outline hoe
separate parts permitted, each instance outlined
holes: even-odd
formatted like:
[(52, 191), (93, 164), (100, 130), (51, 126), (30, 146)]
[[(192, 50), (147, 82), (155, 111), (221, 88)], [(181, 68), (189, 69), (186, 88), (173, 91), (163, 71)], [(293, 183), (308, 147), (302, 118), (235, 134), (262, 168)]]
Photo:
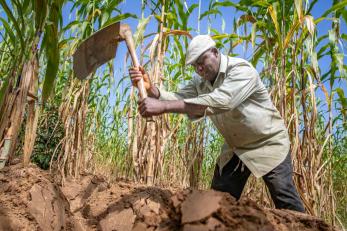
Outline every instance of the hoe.
[[(137, 57), (130, 27), (126, 24), (122, 24), (119, 22), (110, 25), (98, 31), (91, 36), (80, 44), (73, 56), (73, 66), (74, 72), (77, 78), (81, 80), (85, 79), (92, 73), (100, 66), (105, 63), (114, 58), (116, 54), (118, 42), (125, 41), (132, 60), (133, 66), (135, 67), (139, 67), (139, 62)], [(139, 81), (137, 86), (139, 90), (140, 101), (146, 98), (147, 94), (145, 89), (143, 80)]]

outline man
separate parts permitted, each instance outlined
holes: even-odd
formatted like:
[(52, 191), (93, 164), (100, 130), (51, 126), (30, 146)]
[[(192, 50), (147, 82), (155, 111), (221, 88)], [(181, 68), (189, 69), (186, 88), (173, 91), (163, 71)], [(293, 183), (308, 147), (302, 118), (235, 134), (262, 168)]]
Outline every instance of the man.
[(189, 84), (178, 92), (172, 93), (158, 88), (151, 84), (147, 75), (142, 69), (130, 69), (129, 73), (135, 86), (138, 81), (143, 77), (149, 97), (139, 103), (139, 113), (145, 117), (167, 113), (183, 113), (194, 119), (209, 116), (212, 121), (225, 140), (220, 157), (218, 158), (212, 182), (212, 189), (229, 193), (238, 200), (251, 172), (257, 177), (262, 177), (267, 185), (276, 208), (283, 209), (289, 209), (304, 212), (304, 208), (292, 180), (292, 167), (290, 153), (290, 142), (284, 122), (274, 105), (256, 70), (246, 60), (225, 56), (219, 52), (210, 36), (206, 35), (199, 35), (192, 40), (188, 47), (186, 58), (186, 65), (192, 65), (199, 77), (194, 77)]

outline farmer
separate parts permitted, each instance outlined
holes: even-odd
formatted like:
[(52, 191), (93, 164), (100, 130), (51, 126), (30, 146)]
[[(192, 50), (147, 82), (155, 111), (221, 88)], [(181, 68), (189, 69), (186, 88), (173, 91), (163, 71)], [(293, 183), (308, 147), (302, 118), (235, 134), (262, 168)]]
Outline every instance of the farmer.
[(220, 53), (211, 37), (207, 35), (200, 35), (193, 38), (188, 47), (186, 58), (186, 65), (192, 65), (199, 77), (193, 77), (189, 84), (176, 93), (168, 92), (153, 85), (141, 66), (138, 70), (132, 67), (129, 71), (133, 86), (142, 78), (149, 97), (139, 103), (140, 114), (144, 117), (159, 115), (165, 113), (184, 113), (194, 120), (208, 116), (226, 141), (221, 150), (221, 154), (218, 158), (212, 181), (212, 189), (229, 193), (238, 200), (251, 173), (253, 173), (257, 178), (262, 177), (268, 188), (276, 208), (293, 210), (304, 212), (304, 208), (293, 182), (292, 175), (292, 166), (290, 152), (290, 142), (284, 122), (271, 100), (267, 90), (263, 84), (257, 72), (249, 62), (240, 58), (229, 57)]

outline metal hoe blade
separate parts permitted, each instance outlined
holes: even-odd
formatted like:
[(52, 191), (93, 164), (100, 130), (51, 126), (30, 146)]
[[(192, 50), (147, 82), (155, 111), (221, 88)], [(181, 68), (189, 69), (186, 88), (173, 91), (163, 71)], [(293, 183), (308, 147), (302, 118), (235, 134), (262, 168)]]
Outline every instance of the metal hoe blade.
[(98, 31), (91, 36), (80, 44), (73, 56), (73, 67), (76, 77), (82, 80), (86, 78), (100, 66), (115, 57), (118, 43), (117, 38), (119, 34), (120, 27), (120, 23), (118, 22), (106, 27)]

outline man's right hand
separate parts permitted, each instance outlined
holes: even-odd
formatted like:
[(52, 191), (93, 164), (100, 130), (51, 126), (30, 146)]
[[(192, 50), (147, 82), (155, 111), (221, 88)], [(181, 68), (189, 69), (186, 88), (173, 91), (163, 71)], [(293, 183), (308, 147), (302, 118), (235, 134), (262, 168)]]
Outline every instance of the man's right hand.
[(137, 83), (143, 78), (144, 84), (145, 89), (148, 91), (151, 87), (151, 85), (148, 74), (145, 72), (144, 68), (140, 66), (141, 67), (135, 68), (137, 67), (133, 67), (129, 69), (129, 73), (132, 83), (133, 86), (137, 87)]

